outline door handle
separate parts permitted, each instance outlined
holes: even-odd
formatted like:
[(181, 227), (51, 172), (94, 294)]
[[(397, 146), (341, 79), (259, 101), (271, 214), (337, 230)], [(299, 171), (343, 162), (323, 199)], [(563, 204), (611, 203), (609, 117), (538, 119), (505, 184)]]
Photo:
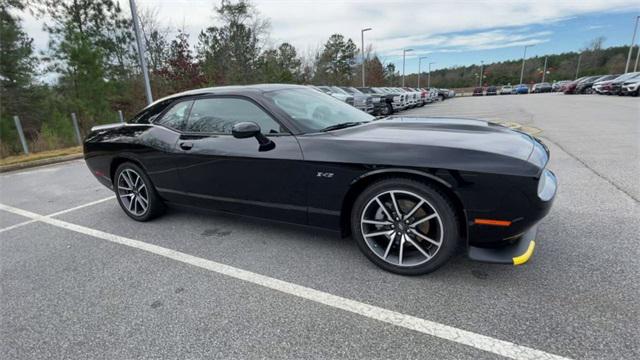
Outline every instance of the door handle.
[(191, 142), (183, 142), (179, 144), (180, 148), (184, 150), (189, 150), (193, 148), (193, 143)]

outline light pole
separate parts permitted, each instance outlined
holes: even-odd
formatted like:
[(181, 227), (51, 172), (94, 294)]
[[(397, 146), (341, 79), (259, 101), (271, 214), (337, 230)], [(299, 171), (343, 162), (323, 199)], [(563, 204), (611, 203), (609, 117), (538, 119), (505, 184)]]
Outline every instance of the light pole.
[(543, 70), (542, 79), (541, 83), (542, 81), (544, 84), (545, 79), (547, 64), (548, 56), (545, 56), (545, 60)]
[(483, 73), (483, 61), (481, 61), (480, 73), (479, 82), (479, 87), (482, 87)]
[(412, 49), (403, 49), (403, 65), (402, 82), (402, 87), (406, 86), (405, 85), (405, 64), (406, 52), (409, 52), (414, 50)]
[(362, 86), (365, 87), (365, 59), (364, 50), (365, 52), (364, 43), (364, 32), (372, 30), (372, 28), (365, 28), (361, 30), (361, 42), (362, 48), (361, 47), (362, 58)]
[(129, 0), (130, 4), (135, 35), (136, 37), (138, 52), (141, 68), (143, 75), (145, 87), (145, 91), (148, 104), (152, 104), (153, 100), (150, 85), (149, 77), (147, 69), (146, 61), (144, 55), (145, 51), (145, 47), (140, 32), (135, 2), (134, 0)]
[(638, 63), (640, 58), (640, 46), (638, 46), (638, 51), (637, 51), (635, 63), (634, 68), (634, 72), (636, 72), (638, 67)]
[(522, 84), (523, 82), (524, 69), (525, 65), (526, 55), (527, 48), (535, 46), (533, 45), (525, 45), (524, 47), (524, 51), (522, 64), (520, 80), (519, 84)]
[(634, 30), (632, 38), (632, 42), (631, 42), (627, 60), (625, 68), (625, 74), (626, 72), (627, 74), (630, 63), (632, 52), (633, 48), (635, 44), (635, 39), (638, 26), (638, 21), (640, 20), (640, 16), (637, 16), (634, 28)]
[(576, 79), (578, 78), (580, 66), (582, 53), (580, 53), (578, 59), (575, 78)]
[(418, 88), (420, 88), (420, 83), (421, 67), (421, 60), (423, 59), (427, 59), (427, 57), (420, 57), (419, 60), (418, 77)]
[(428, 86), (426, 87), (430, 88), (430, 69), (432, 64), (435, 64), (435, 62), (430, 62), (428, 65)]

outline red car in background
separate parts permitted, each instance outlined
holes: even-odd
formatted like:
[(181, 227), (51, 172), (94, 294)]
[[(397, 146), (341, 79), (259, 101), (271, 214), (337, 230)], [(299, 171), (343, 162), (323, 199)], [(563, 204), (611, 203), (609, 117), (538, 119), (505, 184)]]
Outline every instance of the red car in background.
[(561, 91), (565, 94), (574, 94), (577, 86), (579, 82), (587, 78), (586, 76), (585, 76), (570, 82), (566, 84), (561, 87)]

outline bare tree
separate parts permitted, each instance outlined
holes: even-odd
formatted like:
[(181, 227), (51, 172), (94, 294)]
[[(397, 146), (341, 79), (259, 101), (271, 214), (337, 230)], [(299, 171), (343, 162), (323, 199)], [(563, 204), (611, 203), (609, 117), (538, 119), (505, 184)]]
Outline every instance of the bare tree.
[(145, 7), (140, 8), (138, 12), (141, 28), (144, 38), (146, 50), (146, 56), (148, 60), (151, 71), (156, 72), (165, 65), (169, 55), (169, 47), (170, 43), (167, 39), (171, 31), (169, 25), (162, 24), (159, 18), (159, 11), (158, 7)]

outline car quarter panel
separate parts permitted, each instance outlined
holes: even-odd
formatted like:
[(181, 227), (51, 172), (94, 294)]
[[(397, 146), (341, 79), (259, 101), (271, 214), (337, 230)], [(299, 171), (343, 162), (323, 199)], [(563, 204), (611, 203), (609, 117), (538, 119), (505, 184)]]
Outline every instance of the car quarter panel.
[(115, 171), (116, 159), (128, 159), (141, 165), (148, 175), (155, 186), (172, 189), (180, 188), (180, 183), (176, 166), (177, 153), (176, 146), (179, 135), (171, 130), (160, 126), (131, 124), (125, 124), (104, 128), (99, 127), (88, 135), (84, 143), (85, 160), (90, 170), (102, 183), (111, 188), (112, 187), (111, 178)]

